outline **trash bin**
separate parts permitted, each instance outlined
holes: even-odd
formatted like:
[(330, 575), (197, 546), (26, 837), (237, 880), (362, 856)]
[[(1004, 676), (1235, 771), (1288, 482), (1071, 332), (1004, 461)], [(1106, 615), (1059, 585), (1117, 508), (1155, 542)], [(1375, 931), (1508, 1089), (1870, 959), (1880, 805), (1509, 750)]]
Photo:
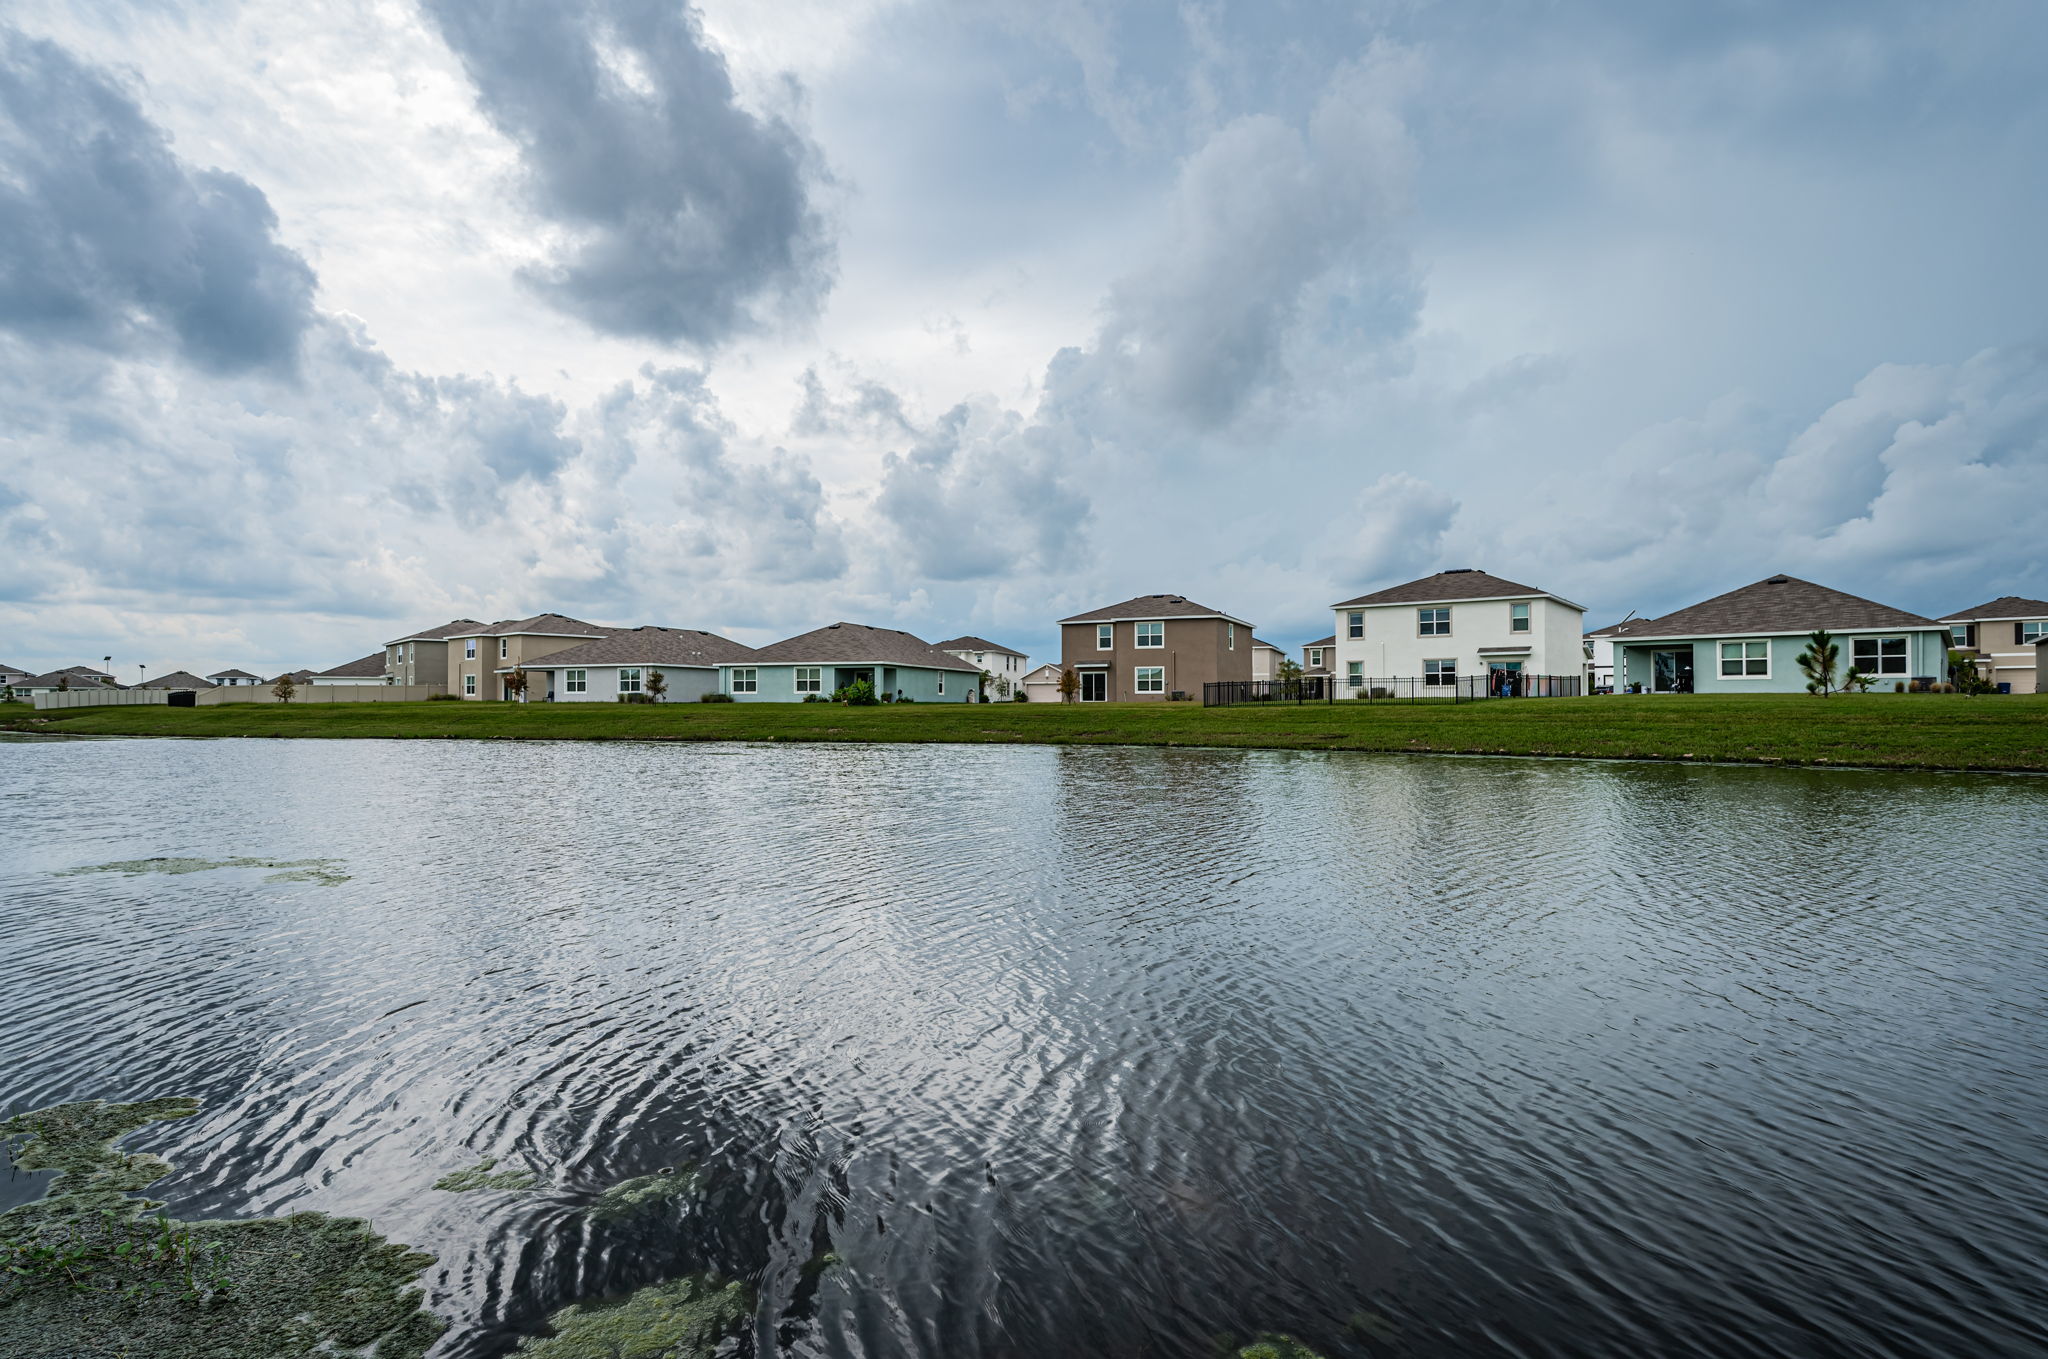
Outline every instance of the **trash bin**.
[(2012, 691), (2011, 682), (1999, 682), (1996, 686), (1997, 692), (2001, 694), (2010, 694)]

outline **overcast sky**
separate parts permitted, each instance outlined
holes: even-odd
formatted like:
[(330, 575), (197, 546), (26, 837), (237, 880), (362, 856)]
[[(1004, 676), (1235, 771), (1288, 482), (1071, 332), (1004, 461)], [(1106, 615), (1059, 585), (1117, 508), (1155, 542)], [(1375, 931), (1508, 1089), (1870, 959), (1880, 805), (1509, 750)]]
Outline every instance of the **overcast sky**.
[(756, 644), (837, 619), (995, 639), (1046, 657), (1061, 615), (1166, 590), (1245, 616), (1283, 647), (1329, 632), (1332, 601), (1449, 566), (1476, 566), (1585, 603), (1591, 625), (1671, 609), (1781, 570), (1934, 615), (2010, 593), (2047, 595), (2048, 435), (2048, 5), (2014, 3), (1544, 3), (1226, 4), (560, 0), (139, 4), (13, 0), (0, 19), (0, 660), (32, 669), (115, 657), (118, 671), (337, 665), (419, 625), (558, 610), (602, 623), (709, 627)]

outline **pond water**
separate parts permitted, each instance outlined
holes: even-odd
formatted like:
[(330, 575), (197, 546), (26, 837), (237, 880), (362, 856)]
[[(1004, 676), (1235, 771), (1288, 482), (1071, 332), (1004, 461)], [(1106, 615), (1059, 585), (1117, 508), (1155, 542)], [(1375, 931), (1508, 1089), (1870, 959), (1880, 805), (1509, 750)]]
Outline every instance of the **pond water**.
[[(182, 1218), (317, 1209), (360, 1216), (440, 1260), (425, 1276), (431, 1306), (454, 1323), (436, 1356), (502, 1356), (560, 1306), (708, 1270), (752, 1283), (761, 1302), (745, 1353), (842, 1356), (1186, 1356), (1284, 1331), (1330, 1356), (1994, 1355), (2042, 1350), (2048, 1195), (2048, 779), (1271, 752), (1049, 748), (108, 741), (0, 745), (0, 1116), (71, 1099), (195, 1095), (203, 1113), (131, 1138), (177, 1166), (154, 1190)], [(483, 1188), (433, 1187), (494, 1157)], [(43, 1187), (0, 1170), (7, 1203)]]

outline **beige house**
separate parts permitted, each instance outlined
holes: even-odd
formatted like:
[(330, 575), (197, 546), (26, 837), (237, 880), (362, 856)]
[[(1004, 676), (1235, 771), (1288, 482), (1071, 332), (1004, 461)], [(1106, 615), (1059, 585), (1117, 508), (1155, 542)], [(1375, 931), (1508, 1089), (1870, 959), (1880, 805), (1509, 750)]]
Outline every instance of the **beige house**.
[(385, 669), (386, 652), (380, 651), (330, 669), (313, 674), (307, 682), (315, 686), (349, 685), (354, 686), (388, 684), (392, 682)]
[(1322, 676), (1331, 673), (1336, 651), (1336, 639), (1334, 635), (1304, 644), (1302, 648), (1302, 668), (1305, 676)]
[(1286, 658), (1283, 650), (1267, 642), (1254, 638), (1251, 644), (1252, 679), (1260, 681), (1271, 681), (1279, 678), (1279, 667)]
[(1058, 665), (1048, 663), (1028, 672), (1023, 676), (1020, 687), (1028, 702), (1055, 703), (1062, 701), (1059, 689), (1062, 671)]
[(516, 696), (505, 687), (507, 677), (514, 671), (530, 667), (543, 657), (608, 636), (622, 629), (597, 626), (559, 614), (545, 613), (531, 617), (458, 631), (447, 636), (448, 691), (464, 699), (510, 699)]
[(1177, 595), (1155, 594), (1136, 598), (1061, 620), (1062, 667), (1076, 671), (1080, 686), (1078, 702), (1161, 701), (1177, 694), (1199, 699), (1204, 683), (1252, 680), (1252, 624)]
[(185, 670), (179, 670), (151, 678), (131, 687), (146, 690), (209, 690), (217, 686), (210, 681)]
[(2037, 679), (2038, 642), (2048, 635), (2048, 601), (2007, 595), (1974, 608), (1947, 615), (1938, 620), (1950, 629), (1950, 647), (1972, 653), (1979, 670), (1992, 684), (2008, 684), (2013, 694), (2043, 692)]
[(464, 618), (453, 620), (438, 627), (423, 629), (386, 643), (384, 653), (384, 672), (395, 685), (445, 685), (449, 684), (448, 652), (451, 638), (472, 636), (482, 632), (486, 626), (476, 620)]

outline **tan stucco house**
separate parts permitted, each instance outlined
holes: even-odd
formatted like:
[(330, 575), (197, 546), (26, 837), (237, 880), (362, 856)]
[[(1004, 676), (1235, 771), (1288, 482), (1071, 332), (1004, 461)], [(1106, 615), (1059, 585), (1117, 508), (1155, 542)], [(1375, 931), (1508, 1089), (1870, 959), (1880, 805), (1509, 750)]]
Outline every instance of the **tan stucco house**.
[(1062, 666), (1076, 672), (1080, 686), (1078, 702), (1161, 701), (1177, 693), (1199, 699), (1204, 683), (1251, 681), (1253, 624), (1178, 595), (1155, 593), (1061, 619)]
[(594, 625), (555, 613), (543, 614), (460, 631), (446, 637), (449, 692), (465, 699), (507, 699), (515, 696), (505, 688), (505, 678), (515, 670), (530, 667), (542, 657), (610, 635), (622, 629)]
[(1972, 653), (1978, 667), (1988, 682), (2009, 685), (2012, 693), (2038, 693), (2036, 643), (2048, 635), (2048, 601), (2008, 595), (1973, 608), (1946, 615), (1939, 620), (1950, 629), (1950, 647)]
[(386, 642), (384, 652), (384, 668), (392, 683), (400, 685), (449, 685), (449, 672), (447, 660), (451, 637), (475, 636), (488, 626), (474, 619), (462, 618), (431, 628), (422, 629)]

